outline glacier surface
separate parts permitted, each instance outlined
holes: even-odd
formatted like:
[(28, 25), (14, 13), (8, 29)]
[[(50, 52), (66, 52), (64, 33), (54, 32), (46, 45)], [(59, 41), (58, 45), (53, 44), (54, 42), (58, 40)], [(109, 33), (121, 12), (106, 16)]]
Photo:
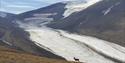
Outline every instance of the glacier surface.
[(35, 42), (35, 44), (42, 48), (46, 49), (47, 51), (51, 51), (50, 52), (55, 54), (61, 56), (69, 61), (74, 61), (73, 57), (79, 58), (81, 62), (92, 63), (115, 63), (115, 62), (108, 58), (104, 57), (105, 56), (112, 58), (113, 58), (122, 62), (125, 62), (125, 48), (119, 45), (106, 41), (93, 37), (89, 36), (74, 34), (66, 32), (67, 31), (53, 29), (46, 27), (41, 27), (28, 25), (23, 23), (18, 23), (21, 25), (19, 26), (25, 29), (25, 31), (26, 31), (30, 33), (30, 39)]

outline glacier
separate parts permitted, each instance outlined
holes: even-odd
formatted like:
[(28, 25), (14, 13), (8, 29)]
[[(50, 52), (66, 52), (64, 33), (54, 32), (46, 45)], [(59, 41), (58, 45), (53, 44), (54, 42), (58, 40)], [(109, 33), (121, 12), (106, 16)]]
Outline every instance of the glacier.
[(45, 26), (40, 27), (32, 25), (28, 25), (24, 23), (19, 23), (19, 26), (24, 29), (25, 29), (25, 31), (29, 32), (30, 36), (29, 36), (32, 41), (34, 41), (35, 44), (40, 47), (46, 49), (46, 50), (51, 52), (52, 53), (62, 57), (69, 61), (74, 61), (73, 57), (79, 58), (81, 62), (90, 63), (115, 63), (114, 61), (108, 58), (104, 57), (105, 56), (118, 60), (122, 62), (125, 62), (125, 48), (119, 45), (115, 44), (114, 43), (99, 39), (94, 37), (82, 35), (75, 34), (67, 32), (62, 30), (54, 29), (49, 28)]

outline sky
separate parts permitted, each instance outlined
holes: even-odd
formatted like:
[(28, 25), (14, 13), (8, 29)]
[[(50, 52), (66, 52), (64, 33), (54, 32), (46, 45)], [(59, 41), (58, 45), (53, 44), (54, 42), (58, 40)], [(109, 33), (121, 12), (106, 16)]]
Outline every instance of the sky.
[(63, 1), (71, 1), (69, 0), (0, 0), (0, 11), (2, 11), (16, 14), (22, 13), (28, 11), (36, 9), (47, 6), (51, 4), (52, 4)]

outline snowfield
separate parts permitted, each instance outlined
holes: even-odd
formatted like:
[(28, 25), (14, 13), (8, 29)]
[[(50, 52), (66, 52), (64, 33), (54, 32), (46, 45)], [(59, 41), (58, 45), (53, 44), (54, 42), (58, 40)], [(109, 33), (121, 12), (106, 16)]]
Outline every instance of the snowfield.
[(73, 57), (79, 58), (80, 60), (80, 61), (88, 63), (115, 63), (115, 62), (108, 58), (103, 57), (106, 56), (112, 58), (113, 58), (122, 62), (125, 62), (125, 48), (119, 45), (106, 41), (93, 37), (82, 35), (72, 34), (65, 31), (53, 29), (45, 27), (39, 27), (32, 25), (33, 26), (29, 25), (20, 23), (20, 27), (24, 28), (25, 30), (26, 31), (30, 33), (30, 39), (35, 42), (35, 44), (42, 48), (43, 48), (55, 54), (63, 57), (69, 61), (74, 61)]
[[(28, 31), (30, 34), (30, 39), (40, 44), (41, 44), (50, 49), (50, 50), (47, 51), (49, 51), (57, 55), (61, 56), (70, 61), (74, 61), (73, 57), (76, 57), (80, 59), (80, 61), (88, 63), (95, 63), (93, 62), (102, 63), (113, 63), (113, 62), (109, 60), (98, 54), (90, 48), (86, 46), (86, 45), (74, 40), (70, 39), (66, 37), (62, 34), (53, 30), (44, 28), (42, 29), (30, 29), (25, 31)], [(43, 48), (43, 46), (37, 45), (39, 46)], [(47, 50), (46, 48), (43, 49), (46, 49)]]
[(101, 1), (103, 0), (85, 0), (81, 1), (73, 1), (65, 2), (66, 4), (66, 8), (65, 6), (66, 10), (63, 15), (64, 17), (64, 18), (69, 16), (70, 15), (75, 12), (78, 12), (83, 10), (96, 3)]

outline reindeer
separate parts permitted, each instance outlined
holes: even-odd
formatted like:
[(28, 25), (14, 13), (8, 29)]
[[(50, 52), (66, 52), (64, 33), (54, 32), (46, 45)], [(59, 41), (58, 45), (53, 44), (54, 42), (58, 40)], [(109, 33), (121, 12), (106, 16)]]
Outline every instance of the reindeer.
[(73, 59), (77, 62), (80, 62), (79, 59), (74, 57)]

